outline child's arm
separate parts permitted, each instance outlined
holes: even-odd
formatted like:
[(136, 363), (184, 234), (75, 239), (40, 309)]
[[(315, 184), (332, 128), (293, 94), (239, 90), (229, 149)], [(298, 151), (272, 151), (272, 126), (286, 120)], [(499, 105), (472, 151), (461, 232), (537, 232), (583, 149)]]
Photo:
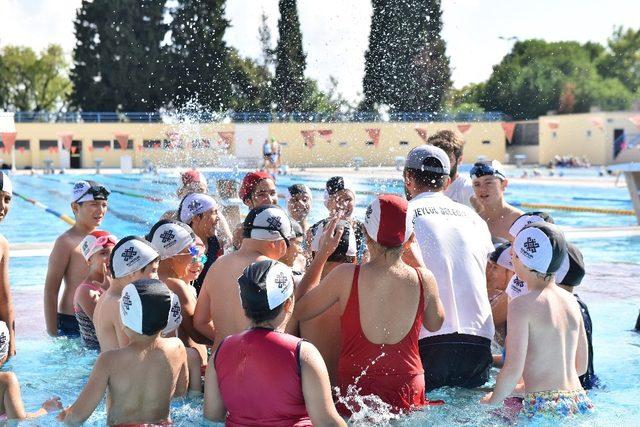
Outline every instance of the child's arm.
[(204, 412), (204, 417), (209, 420), (216, 422), (224, 422), (226, 418), (226, 409), (223, 403), (218, 383), (217, 375), (214, 364), (214, 357), (212, 357), (206, 369), (205, 380)]
[(44, 292), (44, 310), (47, 333), (53, 337), (57, 336), (57, 307), (59, 291), (69, 260), (70, 251), (63, 242), (63, 237), (59, 237), (56, 241), (49, 259)]
[[(310, 265), (295, 291), (295, 295), (296, 299), (300, 299), (312, 289), (316, 287), (320, 281), (323, 269), (328, 259), (336, 249), (339, 243), (343, 231), (343, 227), (338, 225), (338, 219), (335, 217), (329, 220), (324, 226), (324, 230), (319, 243), (319, 247)], [(313, 239), (311, 229), (307, 233), (308, 248), (310, 248)]]
[(0, 320), (5, 322), (9, 331), (9, 349), (6, 361), (12, 356), (15, 355), (15, 341), (14, 313), (9, 280), (9, 247), (8, 242), (4, 237), (0, 236), (0, 301), (3, 301), (0, 305)]
[(26, 413), (24, 407), (20, 391), (20, 386), (16, 375), (12, 372), (2, 372), (0, 375), (0, 392), (3, 396), (4, 408), (7, 420), (18, 420), (36, 418), (55, 410), (62, 409), (60, 398), (56, 397), (45, 401), (40, 409), (32, 413)]
[(589, 359), (588, 350), (588, 344), (584, 322), (581, 313), (580, 316), (580, 320), (578, 342), (577, 350), (576, 355), (576, 371), (578, 376), (584, 375), (588, 369), (588, 357)]
[(180, 325), (192, 340), (199, 344), (212, 345), (213, 341), (199, 332), (194, 323), (194, 317), (197, 301), (189, 292), (187, 284), (182, 281), (174, 281), (175, 285), (172, 287), (180, 301), (182, 314), (182, 321)]
[(432, 273), (423, 266), (416, 269), (416, 271), (420, 277), (422, 283), (425, 303), (424, 305), (423, 326), (429, 331), (433, 332), (437, 331), (441, 328), (445, 318), (445, 311), (439, 296), (439, 292), (436, 280)]
[(114, 352), (109, 351), (99, 355), (87, 383), (74, 404), (59, 413), (58, 420), (70, 425), (79, 425), (85, 422), (91, 415), (104, 396), (107, 389), (109, 376), (109, 369)]
[(481, 403), (496, 405), (502, 403), (505, 398), (509, 396), (516, 386), (523, 374), (528, 344), (528, 315), (526, 307), (527, 301), (521, 297), (513, 300), (509, 303), (507, 320), (508, 328), (508, 332), (506, 340), (506, 352), (507, 356), (503, 367), (498, 375), (493, 393), (486, 394), (481, 401)]
[(208, 291), (206, 277), (208, 277), (212, 274), (215, 267), (215, 262), (207, 274), (199, 295), (195, 307), (192, 320), (194, 328), (198, 330), (202, 335), (213, 341), (215, 338), (215, 327), (211, 319), (210, 306), (211, 308), (210, 297)]

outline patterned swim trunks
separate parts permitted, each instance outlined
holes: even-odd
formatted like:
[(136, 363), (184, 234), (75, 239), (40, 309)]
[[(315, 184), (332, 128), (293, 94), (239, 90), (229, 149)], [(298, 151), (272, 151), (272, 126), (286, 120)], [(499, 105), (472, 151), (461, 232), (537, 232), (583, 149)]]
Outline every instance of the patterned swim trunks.
[(564, 417), (573, 415), (590, 413), (594, 411), (594, 406), (584, 390), (576, 390), (572, 391), (550, 391), (527, 393), (523, 401), (523, 414), (531, 418), (535, 416), (560, 417)]

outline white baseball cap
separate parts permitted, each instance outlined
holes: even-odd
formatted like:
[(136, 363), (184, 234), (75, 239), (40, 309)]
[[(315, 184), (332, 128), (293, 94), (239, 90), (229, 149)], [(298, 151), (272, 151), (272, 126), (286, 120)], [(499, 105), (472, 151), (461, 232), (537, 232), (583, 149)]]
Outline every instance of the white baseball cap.
[[(414, 148), (408, 153), (405, 163), (405, 168), (431, 172), (444, 175), (448, 175), (450, 172), (450, 157), (440, 148), (429, 144), (425, 144)], [(440, 165), (425, 165), (426, 160), (433, 159)]]

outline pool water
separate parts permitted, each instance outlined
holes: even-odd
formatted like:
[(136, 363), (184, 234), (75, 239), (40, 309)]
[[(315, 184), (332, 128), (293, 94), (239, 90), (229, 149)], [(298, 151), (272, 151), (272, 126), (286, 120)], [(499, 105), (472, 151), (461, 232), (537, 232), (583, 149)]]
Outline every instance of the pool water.
[[(640, 289), (636, 279), (640, 274), (640, 237), (580, 240), (576, 242), (584, 253), (588, 272), (583, 284), (576, 289), (590, 309), (594, 325), (595, 369), (604, 386), (590, 394), (597, 408), (595, 414), (564, 421), (573, 425), (605, 425), (618, 424), (637, 425), (640, 412), (640, 334), (632, 331), (640, 306)], [(2, 368), (18, 374), (27, 410), (33, 411), (46, 399), (54, 395), (60, 396), (65, 406), (73, 403), (85, 383), (97, 354), (81, 348), (77, 340), (51, 339), (45, 335), (42, 305), (42, 292), (48, 257), (17, 257), (11, 259), (10, 273), (17, 321), (18, 355)], [(162, 198), (161, 203), (114, 193), (109, 202), (109, 211), (101, 227), (119, 236), (130, 234), (144, 234), (164, 211), (177, 208), (178, 201), (175, 195), (178, 176), (104, 175), (97, 180), (115, 190)], [(449, 389), (445, 389), (429, 394), (430, 399), (443, 399), (448, 403), (441, 407), (432, 407), (395, 421), (398, 425), (507, 425), (508, 421), (478, 403), (484, 392)], [(508, 191), (508, 199), (527, 202), (631, 209), (631, 203), (625, 188), (577, 187), (569, 184), (543, 185), (536, 183), (512, 183)], [(0, 232), (12, 243), (51, 242), (69, 227), (66, 223), (15, 196), (12, 209), (5, 221), (0, 224)], [(14, 191), (39, 201), (60, 212), (70, 215), (69, 196), (72, 181), (97, 177), (88, 176), (14, 176)], [(634, 217), (557, 211), (552, 213), (558, 224), (579, 227), (633, 225)], [(403, 192), (399, 175), (395, 180), (356, 180), (357, 204), (355, 215), (361, 217), (374, 192)], [(304, 182), (312, 188), (314, 199), (313, 221), (320, 219), (327, 213), (322, 204), (325, 177), (286, 176), (278, 179), (278, 189), (281, 193), (291, 183)], [(202, 398), (187, 398), (174, 401), (171, 415), (177, 425), (197, 425), (202, 423)], [(371, 425), (384, 424), (389, 418), (369, 408), (363, 416)], [(89, 420), (88, 425), (103, 425), (105, 418), (104, 402)], [(225, 173), (207, 174), (210, 184), (217, 178), (241, 178), (243, 174)], [(23, 423), (29, 425), (46, 425), (55, 423), (53, 416)], [(530, 421), (518, 418), (516, 424), (531, 425)]]

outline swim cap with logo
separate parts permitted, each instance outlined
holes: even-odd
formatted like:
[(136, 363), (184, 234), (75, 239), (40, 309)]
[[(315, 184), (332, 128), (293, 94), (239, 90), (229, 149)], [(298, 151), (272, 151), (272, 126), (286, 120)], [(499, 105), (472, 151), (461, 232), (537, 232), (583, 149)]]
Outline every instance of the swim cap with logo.
[(470, 175), (472, 179), (476, 179), (485, 176), (493, 176), (498, 178), (502, 180), (506, 179), (506, 173), (504, 170), (504, 168), (500, 162), (496, 160), (486, 161), (476, 162), (470, 171)]
[(6, 358), (9, 352), (10, 334), (7, 326), (4, 321), (0, 321), (0, 359)]
[(111, 254), (109, 267), (114, 278), (121, 278), (141, 270), (159, 257), (159, 254), (151, 244), (143, 238), (135, 236), (127, 236), (119, 241), (115, 246)]
[(0, 191), (1, 191), (5, 192), (12, 196), (12, 183), (9, 177), (5, 172), (1, 172), (0, 177)]
[(514, 221), (509, 230), (509, 234), (514, 238), (524, 227), (530, 224), (538, 222), (545, 222), (553, 224), (554, 222), (553, 218), (546, 212), (537, 211), (535, 212), (528, 212), (523, 214), (518, 218)]
[(372, 239), (383, 246), (390, 248), (399, 247), (407, 241), (413, 232), (413, 221), (412, 214), (408, 212), (407, 208), (408, 204), (407, 200), (396, 195), (388, 194), (378, 196), (367, 209), (365, 217), (364, 226), (367, 232)]
[(537, 222), (528, 225), (521, 230), (517, 235), (513, 243), (513, 252), (524, 265), (531, 270), (544, 274), (555, 273), (561, 266), (566, 254), (566, 243), (562, 231), (555, 225), (543, 222)]
[(162, 331), (162, 335), (165, 336), (171, 333), (177, 329), (180, 325), (182, 321), (181, 305), (179, 299), (175, 293), (171, 292), (171, 306), (168, 318), (167, 325)]
[(195, 243), (195, 235), (189, 226), (181, 222), (173, 220), (161, 220), (152, 227), (146, 238), (156, 249), (163, 261), (174, 256)]
[(506, 242), (496, 246), (494, 251), (489, 255), (489, 260), (510, 271), (514, 271), (513, 265), (511, 257), (511, 243)]
[(516, 275), (513, 275), (508, 284), (506, 288), (506, 293), (508, 297), (509, 301), (519, 296), (525, 295), (529, 293), (529, 289), (526, 283)]
[(573, 243), (567, 242), (567, 254), (561, 266), (556, 273), (556, 283), (560, 285), (573, 286), (578, 286), (581, 282), (585, 274), (585, 267), (582, 253)]
[(288, 239), (292, 232), (290, 219), (283, 209), (276, 205), (264, 205), (251, 210), (243, 222), (243, 237), (259, 240), (273, 241), (283, 239)]
[(206, 194), (198, 193), (192, 193), (185, 196), (182, 200), (178, 209), (178, 216), (181, 222), (188, 224), (192, 221), (193, 217), (213, 209), (218, 209), (218, 204), (212, 197)]
[(135, 281), (125, 286), (122, 292), (120, 302), (120, 313), (123, 325), (137, 333), (149, 336), (153, 335), (161, 331), (167, 326), (172, 306), (172, 293), (164, 283), (156, 279), (144, 279)]
[(269, 260), (266, 260), (253, 263), (244, 269), (243, 273), (238, 279), (239, 290), (243, 308), (256, 312), (266, 312), (278, 307), (284, 303), (293, 293), (294, 287), (292, 271), (289, 267), (279, 261)]
[(96, 200), (107, 200), (110, 193), (109, 188), (91, 180), (84, 181), (79, 181), (74, 184), (72, 190), (72, 201), (75, 203), (79, 203)]
[(81, 242), (80, 246), (84, 259), (88, 261), (91, 256), (103, 249), (109, 247), (114, 247), (117, 242), (117, 238), (107, 231), (95, 230), (87, 235)]

